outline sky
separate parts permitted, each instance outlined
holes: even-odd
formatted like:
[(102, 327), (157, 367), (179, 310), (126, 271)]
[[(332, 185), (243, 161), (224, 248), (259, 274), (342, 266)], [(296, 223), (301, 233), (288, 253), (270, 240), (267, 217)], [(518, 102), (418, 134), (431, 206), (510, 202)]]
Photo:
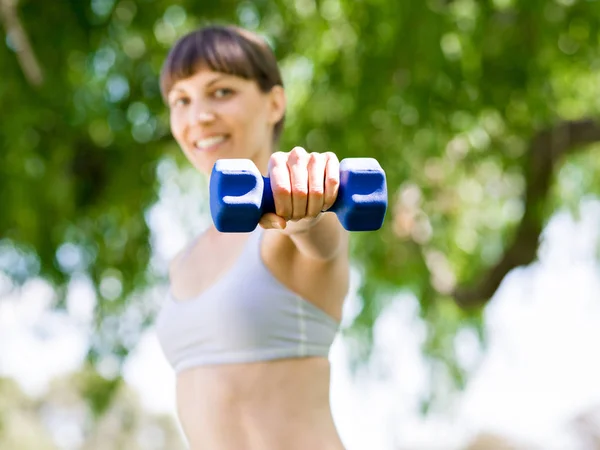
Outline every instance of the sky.
[[(497, 431), (522, 442), (539, 445), (545, 449), (580, 448), (568, 422), (583, 410), (600, 404), (600, 360), (597, 345), (600, 339), (600, 268), (598, 261), (600, 218), (600, 202), (588, 198), (582, 202), (581, 217), (577, 221), (567, 212), (557, 212), (544, 230), (538, 261), (528, 267), (514, 270), (505, 280), (484, 313), (489, 336), (489, 348), (483, 353), (473, 335), (466, 332), (458, 336), (456, 345), (461, 361), (476, 368), (466, 390), (455, 400), (449, 413), (424, 420), (418, 414), (418, 400), (427, 385), (427, 369), (418, 347), (424, 338), (424, 327), (417, 317), (418, 303), (411, 297), (398, 298), (379, 318), (375, 327), (374, 369), (353, 380), (348, 369), (348, 347), (340, 336), (334, 343), (330, 356), (332, 364), (332, 405), (334, 417), (347, 450), (380, 449), (460, 448), (478, 430)], [(30, 395), (41, 395), (51, 378), (77, 369), (85, 353), (94, 302), (86, 280), (75, 280), (70, 288), (67, 312), (61, 314), (48, 311), (53, 291), (40, 280), (32, 280), (18, 296), (5, 295), (0, 304), (0, 375), (13, 376)], [(175, 165), (167, 161), (158, 171), (163, 181), (159, 202), (147, 214), (155, 251), (152, 264), (160, 270), (206, 220), (206, 213), (198, 203), (198, 193), (207, 187), (189, 172), (175, 176)], [(147, 410), (174, 415), (174, 376), (159, 347), (154, 331), (151, 327), (144, 335), (127, 362), (124, 372), (125, 380), (137, 390)], [(344, 309), (344, 324), (349, 324), (359, 308), (359, 301), (351, 294)], [(7, 280), (0, 278), (0, 294), (7, 285)]]

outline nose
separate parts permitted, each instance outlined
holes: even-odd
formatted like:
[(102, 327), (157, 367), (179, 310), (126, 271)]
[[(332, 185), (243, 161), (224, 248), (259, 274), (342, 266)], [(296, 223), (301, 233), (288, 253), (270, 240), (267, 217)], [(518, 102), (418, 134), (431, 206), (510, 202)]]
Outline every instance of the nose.
[(189, 109), (189, 118), (190, 123), (195, 124), (204, 124), (209, 123), (215, 120), (215, 114), (206, 102), (199, 102), (193, 107)]

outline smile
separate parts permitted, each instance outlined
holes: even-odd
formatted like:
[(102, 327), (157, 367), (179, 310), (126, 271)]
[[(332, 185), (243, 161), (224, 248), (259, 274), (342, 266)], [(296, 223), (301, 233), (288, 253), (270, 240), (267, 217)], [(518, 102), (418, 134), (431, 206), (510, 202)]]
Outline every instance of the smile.
[(223, 135), (219, 135), (204, 139), (195, 141), (193, 146), (198, 150), (202, 151), (206, 151), (214, 149), (226, 140), (227, 136)]

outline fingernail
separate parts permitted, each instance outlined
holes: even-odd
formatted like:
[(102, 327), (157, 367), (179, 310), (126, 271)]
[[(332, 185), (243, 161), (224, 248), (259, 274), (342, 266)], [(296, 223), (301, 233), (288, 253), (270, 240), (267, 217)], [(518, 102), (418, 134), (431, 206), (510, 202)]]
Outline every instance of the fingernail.
[(277, 229), (281, 229), (281, 224), (280, 226), (279, 222), (271, 222), (272, 227)]

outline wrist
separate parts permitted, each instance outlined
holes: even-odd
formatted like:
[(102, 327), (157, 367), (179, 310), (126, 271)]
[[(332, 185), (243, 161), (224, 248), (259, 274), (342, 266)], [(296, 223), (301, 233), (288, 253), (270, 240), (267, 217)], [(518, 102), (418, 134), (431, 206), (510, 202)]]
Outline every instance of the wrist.
[(325, 213), (320, 213), (314, 218), (307, 218), (294, 222), (288, 222), (285, 229), (281, 231), (290, 236), (294, 235), (306, 233), (312, 229), (316, 225), (320, 222), (324, 214)]

